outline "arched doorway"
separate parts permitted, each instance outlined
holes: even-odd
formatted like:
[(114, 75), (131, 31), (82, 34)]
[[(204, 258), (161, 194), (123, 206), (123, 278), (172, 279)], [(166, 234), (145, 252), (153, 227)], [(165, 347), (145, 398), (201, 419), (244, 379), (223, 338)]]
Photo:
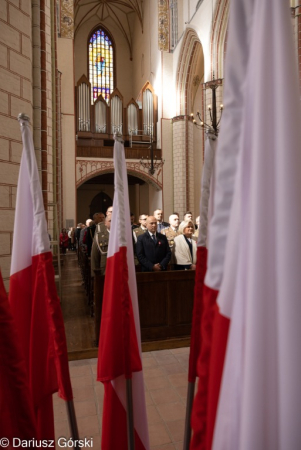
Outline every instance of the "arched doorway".
[[(95, 212), (106, 212), (107, 208), (113, 204), (114, 190), (114, 173), (112, 172), (100, 174), (90, 178), (80, 185), (77, 190), (77, 222), (84, 222), (87, 218), (92, 216)], [(153, 203), (161, 191), (157, 191), (154, 187), (145, 180), (137, 176), (128, 173), (128, 181), (129, 193), (130, 209), (134, 214), (137, 221), (139, 215), (143, 213), (148, 214), (154, 210), (157, 203)]]
[(113, 199), (108, 195), (104, 192), (100, 191), (93, 199), (90, 205), (90, 217), (91, 219), (96, 212), (101, 212), (106, 213), (107, 209), (113, 204)]

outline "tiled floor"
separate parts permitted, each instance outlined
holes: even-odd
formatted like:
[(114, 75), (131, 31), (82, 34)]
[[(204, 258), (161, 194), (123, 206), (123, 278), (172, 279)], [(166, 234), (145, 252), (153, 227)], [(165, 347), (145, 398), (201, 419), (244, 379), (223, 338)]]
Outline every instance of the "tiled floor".
[[(145, 392), (151, 450), (182, 450), (183, 446), (184, 427), (186, 406), (187, 380), (187, 373), (189, 353), (189, 348), (181, 348), (177, 349), (166, 350), (143, 353), (143, 363), (145, 387)], [(70, 361), (70, 368), (71, 380), (73, 388), (75, 408), (80, 438), (93, 437), (93, 448), (100, 450), (103, 394), (103, 388), (102, 383), (96, 381), (96, 375), (97, 359)], [(55, 432), (57, 438), (62, 436), (66, 437), (70, 436), (65, 403), (55, 393), (54, 398)]]

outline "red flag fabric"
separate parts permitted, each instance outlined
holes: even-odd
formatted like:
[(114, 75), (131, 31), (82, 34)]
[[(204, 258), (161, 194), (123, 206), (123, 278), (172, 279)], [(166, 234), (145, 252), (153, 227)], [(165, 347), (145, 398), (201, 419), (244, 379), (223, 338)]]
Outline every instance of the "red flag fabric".
[(27, 368), (31, 393), (37, 422), (37, 439), (54, 439), (54, 427), (51, 395), (58, 390), (60, 396), (66, 400), (72, 400), (72, 390), (70, 381), (65, 333), (59, 299), (56, 292), (54, 272), (41, 189), (32, 138), (28, 120), (20, 119), (23, 144), (23, 151), (18, 182), (12, 255), (9, 297), (11, 310), (13, 315)]
[(212, 342), (213, 325), (218, 291), (211, 289), (204, 285), (202, 294), (203, 306), (201, 321), (201, 330), (200, 335), (201, 347), (198, 362), (197, 373), (199, 377), (198, 390), (195, 397), (191, 419), (191, 424), (194, 431), (190, 447), (191, 450), (197, 449), (206, 450), (206, 444), (207, 419), (208, 399), (208, 393), (210, 361)]
[(32, 398), (30, 394), (28, 375), (17, 335), (14, 321), (10, 311), (8, 300), (2, 278), (2, 275), (0, 271), (0, 414), (1, 418), (0, 423), (0, 438), (6, 437), (12, 448), (12, 441), (14, 437), (24, 440), (28, 440), (36, 437), (36, 424), (33, 407)]
[(126, 379), (132, 379), (135, 445), (136, 450), (149, 450), (149, 443), (141, 355), (141, 346), (139, 313), (131, 229), (127, 177), (124, 150), (123, 144), (115, 139), (114, 152), (115, 182), (115, 190), (107, 260), (99, 343), (97, 380), (103, 382), (105, 390), (103, 413), (102, 440), (102, 450), (127, 450), (127, 420)]
[(203, 292), (204, 280), (206, 272), (207, 258), (207, 248), (200, 246), (197, 249), (197, 259), (195, 280), (194, 295), (194, 302), (192, 323), (191, 338), (189, 360), (188, 381), (193, 383), (196, 379), (197, 375), (197, 363), (200, 352), (201, 344), (201, 321), (203, 310)]

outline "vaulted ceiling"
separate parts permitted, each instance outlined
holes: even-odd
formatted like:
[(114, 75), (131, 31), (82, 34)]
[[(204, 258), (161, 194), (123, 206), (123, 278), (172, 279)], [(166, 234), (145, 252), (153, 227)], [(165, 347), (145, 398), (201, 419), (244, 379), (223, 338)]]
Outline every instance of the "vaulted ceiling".
[(143, 21), (142, 8), (143, 0), (74, 0), (75, 26), (75, 35), (80, 27), (85, 23), (96, 16), (100, 24), (104, 24), (109, 30), (111, 25), (120, 29), (128, 45), (130, 53), (130, 57), (132, 58), (132, 41), (133, 29), (136, 17), (136, 15), (141, 26), (141, 30), (143, 33)]

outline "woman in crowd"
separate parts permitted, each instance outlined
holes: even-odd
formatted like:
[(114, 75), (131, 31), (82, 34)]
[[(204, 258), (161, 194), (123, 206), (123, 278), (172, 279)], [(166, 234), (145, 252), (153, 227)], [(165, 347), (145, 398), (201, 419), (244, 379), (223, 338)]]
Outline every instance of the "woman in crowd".
[(196, 261), (197, 245), (195, 241), (192, 236), (194, 232), (194, 226), (192, 220), (182, 221), (179, 227), (180, 235), (175, 237), (174, 242), (173, 251), (175, 262), (175, 270), (186, 270), (188, 269), (195, 270), (196, 266)]
[(65, 228), (63, 228), (61, 233), (60, 234), (60, 247), (62, 254), (66, 254), (66, 250), (68, 247), (69, 246), (69, 242), (68, 233), (67, 233)]

